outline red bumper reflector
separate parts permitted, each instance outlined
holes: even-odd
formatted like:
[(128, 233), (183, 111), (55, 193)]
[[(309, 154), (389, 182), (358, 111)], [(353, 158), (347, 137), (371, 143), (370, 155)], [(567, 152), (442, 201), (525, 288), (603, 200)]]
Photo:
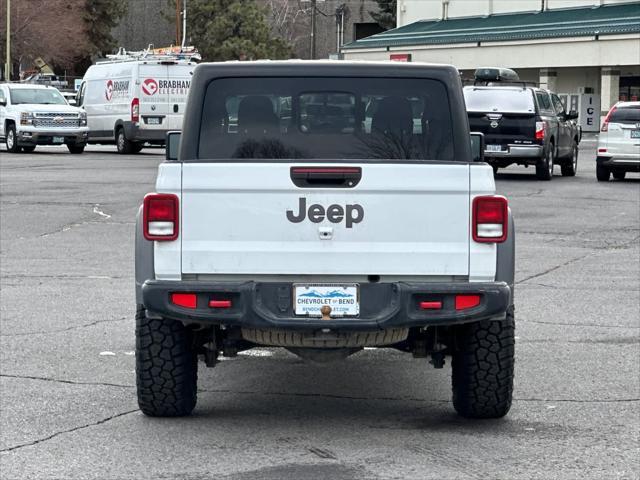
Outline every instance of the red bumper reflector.
[(171, 293), (171, 302), (176, 305), (186, 308), (192, 309), (196, 309), (197, 305), (197, 298), (196, 294), (192, 293)]
[(442, 302), (438, 301), (422, 301), (424, 302), (420, 302), (420, 309), (426, 310), (435, 309), (433, 310), (442, 309)]
[(212, 300), (210, 301), (209, 302), (209, 307), (214, 308), (231, 308), (232, 304), (231, 300)]
[(462, 310), (472, 308), (478, 306), (480, 303), (480, 295), (456, 295), (455, 300), (455, 306), (456, 310)]

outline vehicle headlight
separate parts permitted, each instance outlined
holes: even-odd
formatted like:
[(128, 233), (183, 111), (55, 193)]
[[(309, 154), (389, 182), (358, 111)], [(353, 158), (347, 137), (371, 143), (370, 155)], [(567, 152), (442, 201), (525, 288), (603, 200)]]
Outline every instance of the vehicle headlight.
[(86, 126), (87, 124), (87, 116), (86, 112), (81, 112), (80, 115), (80, 126)]
[(23, 125), (32, 125), (33, 123), (34, 116), (32, 112), (21, 112), (20, 117), (20, 124)]

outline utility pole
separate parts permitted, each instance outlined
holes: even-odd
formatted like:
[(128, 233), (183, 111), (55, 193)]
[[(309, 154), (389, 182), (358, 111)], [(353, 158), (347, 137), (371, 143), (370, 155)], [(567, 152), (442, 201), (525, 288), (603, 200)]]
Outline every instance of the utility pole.
[(175, 44), (176, 46), (180, 44), (182, 35), (181, 34), (181, 0), (176, 0), (176, 15), (175, 19), (176, 27), (176, 31)]
[(5, 77), (5, 81), (10, 81), (11, 67), (10, 42), (10, 4), (11, 0), (7, 0), (7, 8), (6, 31), (6, 54)]
[(181, 51), (184, 50), (185, 45), (186, 41), (186, 29), (187, 29), (186, 25), (187, 11), (186, 12), (187, 6), (187, 0), (184, 0), (183, 9), (183, 17), (182, 34)]
[(317, 12), (316, 4), (316, 0), (311, 0), (312, 7), (311, 18), (311, 22), (310, 45), (310, 58), (315, 60), (316, 56), (316, 10)]

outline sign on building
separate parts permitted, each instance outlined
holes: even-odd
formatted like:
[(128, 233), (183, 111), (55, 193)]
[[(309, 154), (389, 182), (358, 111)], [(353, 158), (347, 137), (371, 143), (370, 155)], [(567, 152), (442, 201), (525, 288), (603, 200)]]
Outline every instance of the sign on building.
[(574, 93), (576, 94), (561, 94), (559, 95), (565, 106), (567, 111), (575, 110), (579, 115), (577, 120), (583, 131), (588, 132), (597, 132), (600, 128), (600, 95)]

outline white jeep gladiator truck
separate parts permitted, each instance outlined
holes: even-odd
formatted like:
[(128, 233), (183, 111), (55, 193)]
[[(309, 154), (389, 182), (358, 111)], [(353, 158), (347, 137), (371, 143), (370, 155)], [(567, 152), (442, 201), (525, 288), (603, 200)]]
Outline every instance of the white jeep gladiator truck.
[(514, 361), (514, 230), (506, 198), (496, 195), (492, 168), (482, 161), (482, 134), (470, 134), (460, 79), (455, 67), (397, 63), (267, 61), (200, 64), (194, 71), (182, 133), (167, 134), (167, 161), (160, 165), (155, 192), (147, 195), (138, 215), (136, 241), (136, 359), (138, 403), (145, 414), (153, 416), (189, 415), (196, 403), (198, 356), (213, 367), (219, 355), (230, 356), (258, 346), (283, 347), (304, 358), (319, 361), (342, 359), (366, 347), (392, 348), (426, 359), (440, 369), (449, 355), (452, 360), (453, 407), (467, 418), (501, 417), (508, 412), (512, 400)]

